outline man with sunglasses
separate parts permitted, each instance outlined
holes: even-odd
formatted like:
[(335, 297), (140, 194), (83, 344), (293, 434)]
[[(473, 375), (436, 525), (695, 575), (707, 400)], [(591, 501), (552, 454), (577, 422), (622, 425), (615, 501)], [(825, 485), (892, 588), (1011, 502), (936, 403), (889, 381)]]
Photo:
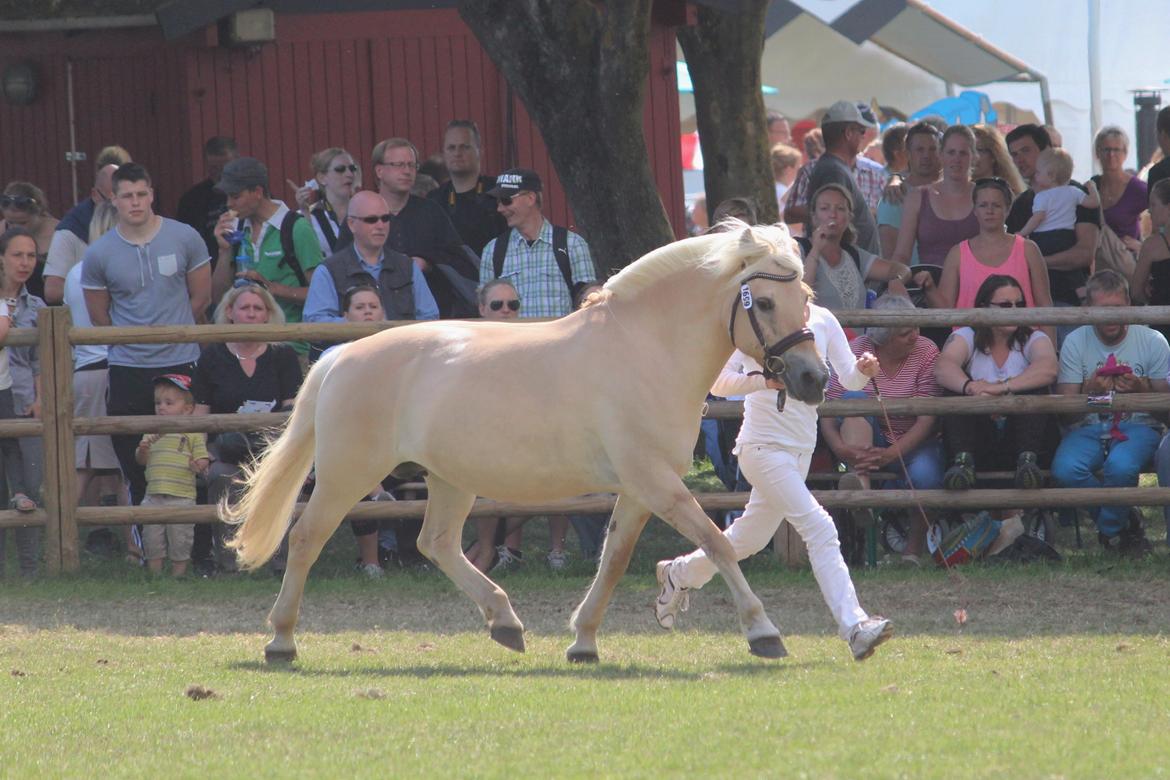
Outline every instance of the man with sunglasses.
[(582, 237), (566, 228), (553, 226), (542, 214), (542, 183), (538, 174), (530, 169), (514, 168), (501, 173), (488, 194), (496, 199), (498, 211), (505, 219), (509, 229), (486, 245), (480, 263), (480, 282), (485, 283), (496, 278), (509, 278), (524, 303), (522, 317), (561, 317), (572, 312), (579, 291), (598, 278), (587, 243)]
[(480, 155), (481, 142), (478, 128), (474, 121), (455, 119), (448, 123), (444, 136), (442, 154), (450, 179), (427, 196), (444, 210), (465, 244), (478, 256), (488, 241), (501, 233), (507, 225), (496, 210), (496, 203), (486, 192), (494, 186), (494, 178), (482, 175)]
[(357, 285), (369, 285), (372, 279), (378, 292), (387, 320), (433, 320), (439, 318), (439, 310), (421, 269), (407, 256), (385, 246), (392, 218), (386, 200), (376, 192), (363, 191), (354, 195), (350, 202), (346, 219), (354, 237), (353, 244), (333, 254), (322, 263), (323, 273), (315, 274), (310, 284), (304, 310), (305, 322), (340, 322), (345, 320), (340, 301), (345, 291)]
[[(320, 245), (309, 222), (285, 204), (270, 198), (267, 167), (253, 157), (239, 157), (223, 166), (216, 188), (225, 194), (228, 210), (220, 217), (215, 229), (219, 259), (213, 272), (214, 299), (218, 300), (230, 288), (236, 276), (263, 281), (284, 312), (287, 323), (302, 322), (302, 313), (310, 281), (322, 259)], [(308, 345), (297, 341), (294, 345), (300, 355), (308, 353)]]
[(432, 201), (412, 194), (419, 166), (417, 148), (406, 138), (388, 138), (376, 145), (372, 151), (373, 166), (380, 194), (387, 204), (391, 218), (385, 246), (410, 257), (423, 272), (443, 318), (476, 317), (477, 311), (474, 292), (478, 276), (473, 254), (465, 248), (463, 240), (440, 205)]

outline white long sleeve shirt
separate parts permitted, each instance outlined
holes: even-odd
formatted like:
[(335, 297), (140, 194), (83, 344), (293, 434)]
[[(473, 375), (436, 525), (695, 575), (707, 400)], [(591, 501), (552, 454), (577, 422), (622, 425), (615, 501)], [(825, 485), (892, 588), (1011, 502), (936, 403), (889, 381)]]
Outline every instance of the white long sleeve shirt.
[[(749, 372), (762, 372), (762, 367), (751, 357), (736, 350), (722, 370), (711, 391), (715, 395), (723, 397), (745, 395), (743, 422), (734, 451), (737, 455), (745, 445), (781, 446), (802, 451), (811, 451), (816, 445), (818, 407), (788, 397), (783, 413), (777, 411), (777, 391), (767, 388), (762, 374), (748, 376)], [(811, 303), (808, 327), (813, 333), (817, 350), (827, 358), (831, 369), (846, 389), (861, 390), (870, 380), (856, 368), (856, 360), (841, 326), (829, 310)]]

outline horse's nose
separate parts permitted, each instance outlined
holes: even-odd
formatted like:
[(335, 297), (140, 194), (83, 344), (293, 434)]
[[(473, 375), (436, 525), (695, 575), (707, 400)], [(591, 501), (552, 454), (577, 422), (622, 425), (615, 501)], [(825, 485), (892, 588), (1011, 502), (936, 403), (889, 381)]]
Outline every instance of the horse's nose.
[(829, 377), (828, 373), (822, 365), (817, 367), (807, 369), (801, 373), (799, 378), (807, 387), (819, 389), (823, 389), (828, 382)]

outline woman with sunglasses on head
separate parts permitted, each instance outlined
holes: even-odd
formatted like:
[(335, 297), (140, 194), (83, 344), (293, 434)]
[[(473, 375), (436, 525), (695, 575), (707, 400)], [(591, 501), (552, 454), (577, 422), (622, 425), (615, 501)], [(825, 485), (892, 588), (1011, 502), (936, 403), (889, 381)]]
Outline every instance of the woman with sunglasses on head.
[(35, 239), (37, 250), (37, 265), (28, 282), (28, 289), (32, 294), (43, 298), (43, 273), (45, 261), (59, 220), (49, 214), (45, 194), (36, 186), (27, 182), (13, 181), (6, 186), (0, 198), (0, 213), (4, 217), (0, 222), (0, 234), (8, 229), (18, 227), (27, 230)]
[[(952, 333), (936, 361), (934, 378), (942, 388), (958, 395), (993, 397), (1015, 394), (1047, 394), (1058, 373), (1058, 360), (1052, 340), (1046, 333), (1030, 327), (1010, 325), (960, 327)], [(1015, 484), (1017, 488), (1033, 489), (1041, 487), (1040, 463), (1047, 463), (1051, 456), (1050, 416), (1045, 414), (1020, 415), (944, 415), (944, 430), (948, 447), (955, 460), (944, 476), (946, 489), (968, 489), (974, 486), (976, 461), (983, 469), (998, 470), (1015, 469)], [(984, 279), (975, 295), (974, 307), (1007, 309), (1027, 307), (1024, 288), (1017, 279), (1008, 274), (991, 274)]]
[[(196, 414), (263, 413), (290, 409), (303, 379), (295, 350), (289, 344), (247, 341), (208, 344), (201, 353), (194, 374), (192, 388), (196, 403)], [(242, 277), (236, 280), (214, 310), (214, 323), (244, 325), (285, 324), (284, 311), (262, 283)], [(234, 481), (254, 455), (262, 437), (255, 433), (230, 432), (217, 435), (207, 444), (212, 463), (207, 475), (209, 503), (216, 503), (234, 487)], [(207, 573), (215, 568), (215, 557), (224, 569), (234, 569), (234, 558), (223, 550), (222, 524), (215, 524), (214, 531), (216, 542), (213, 553), (211, 526), (196, 526), (196, 547), (191, 555), (197, 569)]]
[(360, 188), (360, 169), (350, 153), (339, 147), (329, 147), (312, 155), (311, 162), (315, 178), (296, 191), (297, 206), (309, 219), (320, 243), (323, 256), (327, 257), (352, 243), (353, 237), (346, 219), (350, 200)]

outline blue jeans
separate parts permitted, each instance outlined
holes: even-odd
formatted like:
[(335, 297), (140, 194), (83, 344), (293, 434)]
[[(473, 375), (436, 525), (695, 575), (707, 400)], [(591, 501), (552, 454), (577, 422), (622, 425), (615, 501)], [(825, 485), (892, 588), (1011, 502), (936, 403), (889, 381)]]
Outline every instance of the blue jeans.
[[(1084, 488), (1136, 486), (1142, 469), (1154, 454), (1159, 442), (1159, 432), (1148, 425), (1120, 422), (1119, 429), (1130, 438), (1125, 442), (1112, 442), (1107, 449), (1101, 436), (1109, 429), (1103, 425), (1089, 425), (1069, 431), (1058, 446), (1052, 465), (1052, 475), (1060, 486)], [(1095, 509), (1098, 531), (1106, 537), (1116, 537), (1128, 525), (1128, 506), (1103, 506)], [(1101, 479), (1093, 473), (1101, 470)]]
[[(900, 489), (908, 487), (907, 474), (915, 489), (936, 489), (941, 487), (943, 483), (945, 457), (941, 440), (933, 435), (909, 453), (904, 453), (902, 459), (896, 459), (889, 464), (890, 469), (903, 475), (900, 479), (886, 483), (882, 487)], [(873, 445), (879, 447), (891, 446), (883, 433), (877, 417), (866, 417), (873, 431)], [(842, 394), (842, 399), (870, 398), (864, 391), (847, 391)], [(905, 460), (906, 469), (902, 468), (901, 460)]]

